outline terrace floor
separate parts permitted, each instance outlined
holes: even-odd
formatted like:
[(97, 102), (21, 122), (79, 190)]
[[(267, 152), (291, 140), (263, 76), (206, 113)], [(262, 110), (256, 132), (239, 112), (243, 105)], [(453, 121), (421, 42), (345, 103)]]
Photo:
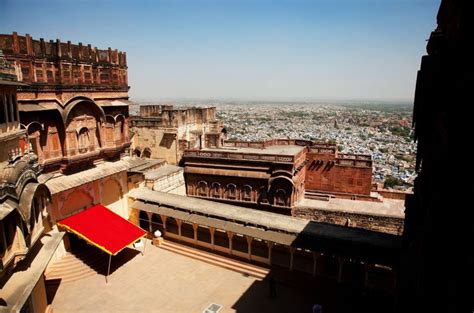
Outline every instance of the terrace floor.
[[(379, 312), (381, 307), (376, 304), (382, 304), (384, 312), (390, 312), (386, 307), (388, 303), (386, 297), (370, 296), (360, 291), (338, 285), (333, 281), (323, 278), (314, 278), (309, 275), (295, 272), (291, 273), (285, 270), (271, 270), (270, 274), (276, 279), (276, 297), (270, 298), (268, 278), (263, 280), (172, 252), (147, 244), (145, 254), (131, 253), (131, 257), (117, 258), (116, 264), (112, 261), (112, 272), (107, 285), (103, 274), (98, 274), (68, 283), (61, 283), (53, 296), (52, 308), (55, 313), (72, 312), (203, 312), (213, 303), (223, 306), (218, 312), (311, 312), (311, 308), (314, 303), (322, 304), (325, 313), (334, 312)], [(121, 260), (128, 260), (120, 265)]]

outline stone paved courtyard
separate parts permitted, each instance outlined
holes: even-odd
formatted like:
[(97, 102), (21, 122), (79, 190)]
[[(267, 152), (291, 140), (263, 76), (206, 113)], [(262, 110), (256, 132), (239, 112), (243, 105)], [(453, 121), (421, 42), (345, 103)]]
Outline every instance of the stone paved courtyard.
[(116, 270), (110, 276), (106, 285), (104, 276), (98, 275), (74, 282), (60, 285), (55, 295), (52, 306), (55, 313), (78, 312), (201, 312), (213, 302), (223, 306), (219, 312), (310, 312), (311, 305), (304, 293), (294, 290), (283, 284), (277, 283), (277, 296), (274, 300), (268, 297), (269, 289), (268, 283), (242, 274), (196, 260), (155, 247), (149, 245), (143, 257), (140, 253)]
[[(103, 275), (99, 274), (74, 282), (60, 284), (54, 295), (52, 306), (54, 313), (95, 312), (202, 312), (213, 303), (221, 305), (219, 313), (228, 312), (292, 312), (311, 313), (311, 308), (314, 303), (323, 304), (324, 313), (339, 312), (392, 312), (391, 298), (383, 294), (367, 294), (362, 290), (348, 286), (337, 285), (334, 281), (301, 273), (275, 269), (268, 274), (276, 278), (277, 298), (269, 298), (269, 284), (267, 279), (261, 280), (239, 273), (171, 252), (148, 244), (144, 256), (130, 249), (125, 258), (120, 255), (112, 263), (112, 272), (107, 285)], [(100, 253), (98, 249), (90, 253)], [(124, 264), (116, 264), (128, 259)]]

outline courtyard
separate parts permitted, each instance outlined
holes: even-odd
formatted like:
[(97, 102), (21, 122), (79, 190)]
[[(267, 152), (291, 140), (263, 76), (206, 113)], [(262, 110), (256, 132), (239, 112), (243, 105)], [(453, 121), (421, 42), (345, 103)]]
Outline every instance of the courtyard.
[[(148, 244), (144, 256), (131, 249), (121, 252), (129, 255), (125, 258), (112, 259), (112, 270), (107, 284), (104, 275), (99, 274), (72, 282), (59, 284), (52, 298), (52, 308), (55, 313), (84, 312), (205, 312), (210, 305), (216, 304), (222, 307), (216, 312), (310, 312), (314, 302), (323, 304), (324, 312), (359, 312), (358, 308), (364, 307), (364, 312), (370, 312), (370, 306), (375, 306), (380, 298), (367, 297), (368, 302), (352, 301), (358, 291), (339, 286), (333, 281), (296, 272), (291, 273), (286, 270), (271, 270), (267, 276), (275, 276), (276, 286), (276, 297), (270, 297), (270, 287), (268, 278), (260, 279), (162, 249)], [(91, 253), (100, 253), (99, 249), (91, 249)]]

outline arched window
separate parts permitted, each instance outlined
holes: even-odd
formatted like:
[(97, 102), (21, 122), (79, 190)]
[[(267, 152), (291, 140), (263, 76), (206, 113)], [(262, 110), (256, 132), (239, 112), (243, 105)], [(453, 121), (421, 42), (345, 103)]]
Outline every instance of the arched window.
[(248, 201), (252, 201), (252, 187), (248, 185), (245, 185), (243, 191), (243, 200)]
[(84, 127), (79, 131), (78, 138), (78, 148), (80, 153), (84, 153), (88, 152), (88, 150), (91, 144), (90, 139), (89, 131), (88, 129)]
[(203, 181), (201, 181), (198, 183), (197, 190), (197, 195), (200, 196), (207, 197), (207, 193), (208, 189), (207, 183)]
[(219, 183), (215, 182), (213, 183), (212, 184), (211, 193), (211, 197), (216, 198), (221, 198), (221, 185)]
[(228, 184), (227, 187), (226, 191), (226, 195), (228, 199), (236, 199), (237, 195), (237, 189), (235, 184)]
[(143, 151), (142, 156), (141, 154), (141, 158), (151, 158), (151, 149), (147, 148), (146, 147)]
[(278, 189), (275, 194), (275, 205), (284, 206), (288, 205), (287, 204), (287, 200), (286, 191), (282, 189)]
[(133, 155), (139, 157), (141, 156), (141, 151), (137, 148), (133, 150)]
[(268, 203), (268, 199), (267, 190), (265, 186), (264, 186), (259, 189), (258, 199), (258, 203)]

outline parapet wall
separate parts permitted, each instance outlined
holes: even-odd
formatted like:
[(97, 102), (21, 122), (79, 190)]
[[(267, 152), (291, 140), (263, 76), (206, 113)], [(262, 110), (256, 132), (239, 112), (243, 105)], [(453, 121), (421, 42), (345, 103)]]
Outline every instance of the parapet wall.
[(296, 207), (292, 209), (292, 216), (295, 216), (304, 218), (319, 222), (345, 226), (365, 229), (369, 230), (397, 235), (401, 235), (403, 231), (404, 219), (405, 218), (399, 217), (359, 214), (340, 211), (334, 211)]
[(365, 155), (340, 154), (335, 150), (330, 147), (320, 148), (315, 149), (312, 147), (306, 156), (306, 172), (305, 189), (308, 191), (315, 191), (331, 193), (340, 193), (364, 195), (369, 196), (372, 188), (372, 161), (371, 156)]
[(134, 117), (135, 122), (141, 120), (148, 121), (153, 121), (154, 127), (178, 127), (187, 125), (191, 127), (206, 124), (205, 128), (210, 128), (207, 124), (216, 121), (215, 117), (216, 109), (215, 107), (208, 107), (202, 108), (198, 107), (182, 108), (175, 108), (171, 105), (142, 105), (140, 108), (140, 117)]
[(14, 62), (16, 66), (20, 67), (20, 80), (29, 84), (54, 85), (72, 85), (79, 86), (83, 85), (116, 86), (128, 87), (126, 53), (110, 48), (104, 50), (90, 45), (73, 44), (69, 41), (63, 43), (60, 39), (47, 41), (43, 39), (35, 40), (29, 35), (20, 36), (15, 32), (11, 34), (0, 34), (0, 48), (8, 61)]
[(289, 145), (308, 146), (312, 145), (312, 142), (307, 140), (282, 139), (269, 139), (271, 140), (259, 141), (224, 141), (224, 147), (229, 147), (252, 148), (259, 148), (263, 149), (270, 146), (281, 145)]
[(127, 66), (126, 57), (126, 52), (119, 51), (116, 49), (112, 50), (111, 48), (105, 49), (99, 49), (90, 45), (84, 45), (81, 43), (73, 44), (69, 41), (63, 42), (59, 39), (46, 41), (42, 38), (35, 40), (28, 34), (20, 36), (15, 32), (12, 34), (0, 34), (0, 48), (5, 54), (14, 55), (21, 55), (39, 58), (55, 58), (68, 59), (83, 62)]

